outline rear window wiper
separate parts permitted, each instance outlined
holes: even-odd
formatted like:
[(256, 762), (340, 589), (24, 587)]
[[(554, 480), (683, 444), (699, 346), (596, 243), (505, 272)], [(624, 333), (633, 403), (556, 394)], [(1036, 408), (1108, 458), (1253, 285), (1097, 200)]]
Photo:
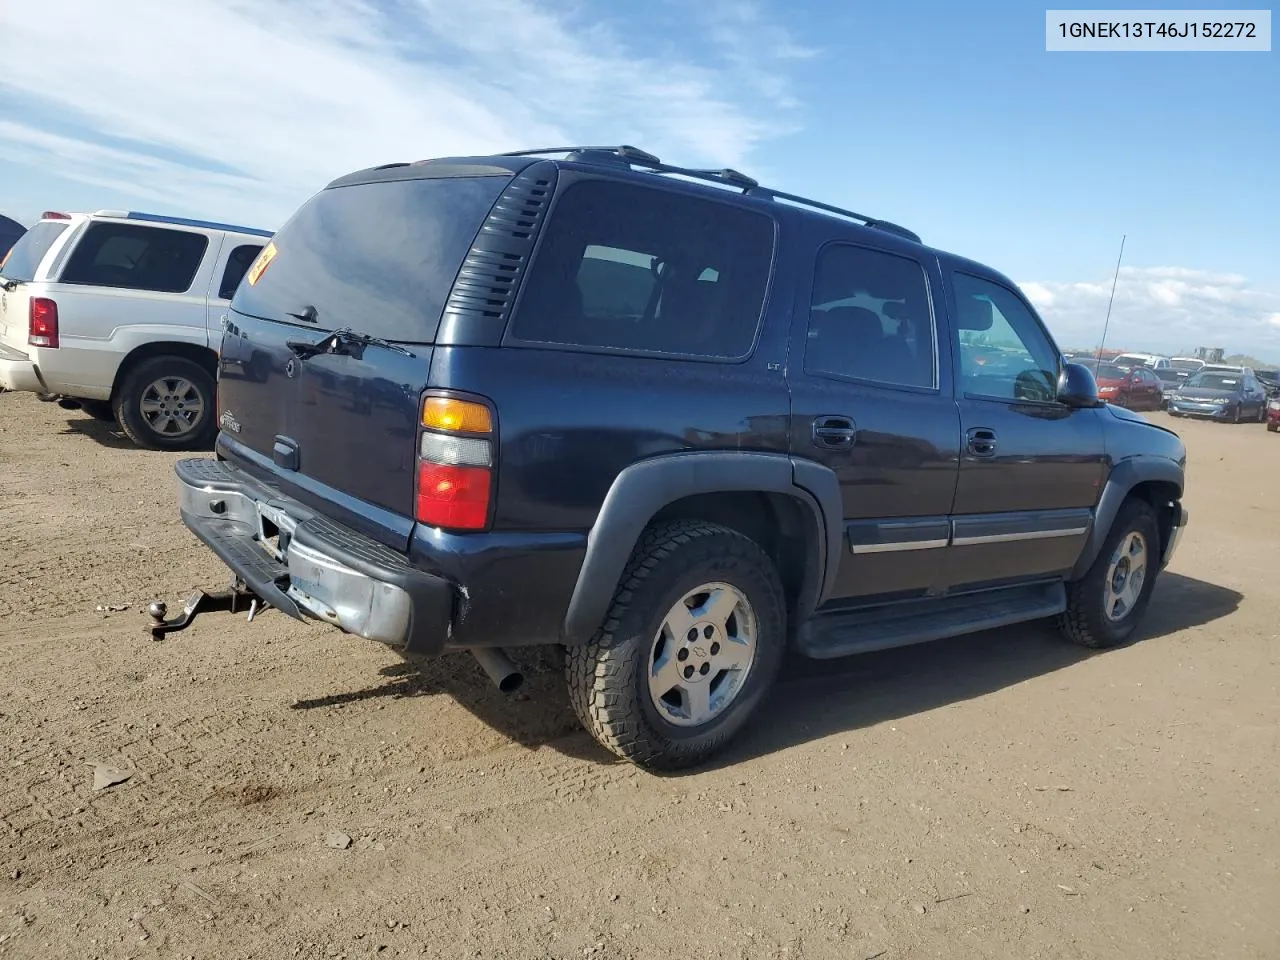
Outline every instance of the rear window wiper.
[(290, 340), (285, 343), (298, 359), (305, 359), (325, 353), (349, 355), (359, 355), (367, 345), (375, 345), (412, 358), (417, 356), (405, 347), (387, 340), (354, 331), (349, 328), (341, 328), (314, 342)]

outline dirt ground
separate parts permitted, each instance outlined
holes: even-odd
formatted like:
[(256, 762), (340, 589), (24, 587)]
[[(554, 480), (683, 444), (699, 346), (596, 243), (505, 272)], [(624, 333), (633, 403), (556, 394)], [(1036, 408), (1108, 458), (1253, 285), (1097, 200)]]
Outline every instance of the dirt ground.
[[(712, 769), (661, 778), (612, 761), (576, 726), (550, 655), (526, 657), (534, 675), (515, 699), (503, 698), (465, 655), (410, 668), (388, 649), (269, 613), (253, 621), (214, 614), (158, 644), (145, 633), (145, 603), (225, 583), (225, 572), (177, 520), (170, 455), (140, 452), (103, 424), (24, 395), (2, 395), (0, 412), (0, 958), (655, 958), (1207, 958), (1280, 958), (1280, 503), (1275, 496), (1280, 440), (1260, 426), (1175, 422), (1189, 446), (1189, 530), (1179, 555), (1160, 581), (1144, 630), (1129, 647), (1091, 655), (1036, 624), (826, 665), (793, 663), (750, 732)], [(126, 782), (95, 792), (96, 763), (133, 771)], [(351, 838), (345, 850), (328, 845), (335, 830)]]

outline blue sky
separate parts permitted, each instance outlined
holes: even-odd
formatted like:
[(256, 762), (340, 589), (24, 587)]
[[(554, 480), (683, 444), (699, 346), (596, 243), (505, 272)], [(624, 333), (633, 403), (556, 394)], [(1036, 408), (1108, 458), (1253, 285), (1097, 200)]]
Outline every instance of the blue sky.
[[(678, 163), (734, 165), (766, 182), (903, 223), (934, 244), (991, 263), (1023, 284), (1064, 344), (1091, 345), (1099, 333), (1121, 233), (1129, 235), (1111, 331), (1116, 346), (1176, 351), (1208, 343), (1280, 360), (1280, 53), (1046, 53), (1043, 2), (764, 0), (627, 4), (525, 0), (195, 0), (115, 0), (110, 4), (44, 0), (38, 6), (0, 5), (6, 57), (0, 85), (0, 210), (27, 222), (44, 208), (140, 208), (274, 227), (329, 178), (364, 165), (430, 156), (572, 142), (633, 142)], [(1213, 4), (1130, 3), (1128, 7), (1199, 9)], [(60, 70), (49, 70), (49, 50), (59, 51)]]

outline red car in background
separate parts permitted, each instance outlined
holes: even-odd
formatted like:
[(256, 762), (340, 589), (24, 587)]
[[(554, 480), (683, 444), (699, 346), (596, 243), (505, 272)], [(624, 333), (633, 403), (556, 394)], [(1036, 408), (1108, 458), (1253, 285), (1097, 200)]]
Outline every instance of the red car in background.
[(1280, 431), (1280, 396), (1271, 396), (1267, 402), (1266, 421), (1267, 429), (1272, 432)]
[(1164, 405), (1164, 390), (1162, 382), (1149, 367), (1105, 362), (1091, 362), (1087, 364), (1094, 373), (1099, 390), (1100, 398), (1110, 403), (1137, 411), (1144, 410), (1161, 410)]

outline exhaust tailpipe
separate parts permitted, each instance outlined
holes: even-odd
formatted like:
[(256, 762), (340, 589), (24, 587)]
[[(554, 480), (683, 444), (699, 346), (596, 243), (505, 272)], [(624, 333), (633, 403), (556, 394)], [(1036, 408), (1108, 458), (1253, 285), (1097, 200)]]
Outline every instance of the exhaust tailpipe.
[(522, 672), (500, 648), (492, 647), (480, 647), (470, 650), (485, 672), (502, 693), (512, 693), (522, 685), (524, 678)]
[(81, 403), (77, 400), (64, 397), (57, 400), (57, 405), (61, 408), (67, 410), (77, 410), (81, 409)]

